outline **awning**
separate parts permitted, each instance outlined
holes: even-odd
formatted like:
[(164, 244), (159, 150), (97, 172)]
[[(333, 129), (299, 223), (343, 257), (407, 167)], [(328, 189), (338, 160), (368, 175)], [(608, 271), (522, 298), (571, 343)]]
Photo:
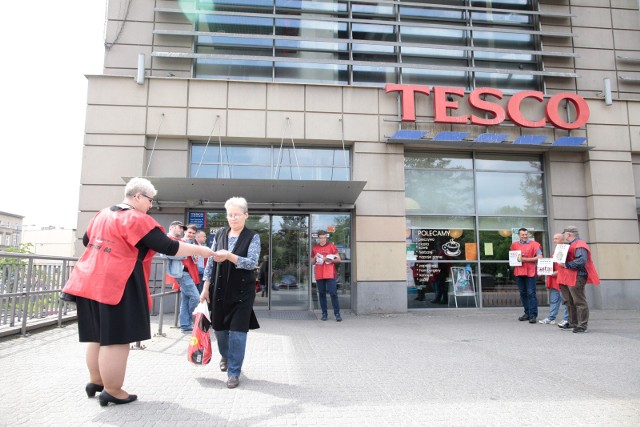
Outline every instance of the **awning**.
[[(144, 177), (152, 182), (158, 192), (153, 206), (166, 207), (196, 208), (211, 209), (222, 209), (226, 200), (231, 197), (238, 196), (246, 198), (251, 210), (274, 210), (349, 209), (354, 208), (356, 200), (366, 184), (366, 181), (328, 181), (306, 180), (280, 180), (189, 178)], [(124, 182), (128, 182), (132, 177), (123, 177)]]

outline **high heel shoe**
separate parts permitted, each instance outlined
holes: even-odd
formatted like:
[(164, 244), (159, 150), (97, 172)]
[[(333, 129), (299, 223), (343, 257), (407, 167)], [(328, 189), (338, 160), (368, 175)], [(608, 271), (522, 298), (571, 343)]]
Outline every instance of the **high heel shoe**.
[(94, 397), (97, 392), (102, 392), (105, 386), (92, 383), (87, 383), (85, 390), (89, 398)]
[(110, 402), (116, 404), (126, 404), (137, 400), (137, 395), (131, 394), (125, 399), (120, 399), (115, 397), (111, 395), (108, 392), (104, 391), (99, 395), (99, 400), (100, 406), (107, 407)]

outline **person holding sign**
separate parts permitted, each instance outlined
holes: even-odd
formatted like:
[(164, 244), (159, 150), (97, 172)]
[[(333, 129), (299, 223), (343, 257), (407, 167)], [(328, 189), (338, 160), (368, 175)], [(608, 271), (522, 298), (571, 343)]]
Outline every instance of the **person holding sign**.
[[(555, 320), (561, 305), (562, 299), (558, 282), (557, 281), (557, 271), (558, 269), (556, 261), (553, 264), (553, 273), (546, 278), (546, 286), (549, 291), (549, 299), (550, 303), (548, 316), (544, 319), (538, 322), (542, 324), (556, 324)], [(559, 233), (553, 236), (553, 242), (556, 246), (564, 244), (564, 238), (563, 234)], [(568, 323), (568, 308), (563, 304), (564, 309), (564, 320), (558, 324), (560, 325), (564, 325)]]
[(322, 314), (321, 321), (327, 321), (327, 308), (326, 293), (329, 292), (336, 321), (341, 322), (342, 320), (340, 312), (336, 281), (336, 269), (335, 265), (341, 262), (336, 246), (332, 243), (327, 243), (327, 231), (321, 230), (317, 233), (319, 242), (312, 247), (311, 260), (315, 267), (315, 275)]
[(569, 310), (569, 324), (565, 325), (562, 329), (569, 329), (573, 328), (573, 333), (583, 333), (587, 331), (589, 316), (589, 311), (585, 291), (585, 287), (587, 283), (591, 283), (596, 286), (600, 283), (599, 277), (592, 259), (589, 246), (579, 238), (579, 232), (576, 226), (568, 226), (563, 231), (565, 240), (570, 244), (567, 256), (566, 263), (558, 263), (558, 280), (563, 298), (565, 304)]
[(528, 321), (532, 324), (537, 323), (538, 307), (536, 292), (536, 264), (538, 259), (542, 257), (541, 245), (536, 241), (529, 239), (529, 232), (525, 227), (518, 230), (519, 241), (511, 243), (510, 251), (520, 251), (519, 260), (522, 266), (515, 266), (513, 272), (516, 283), (519, 289), (521, 300), (524, 310), (524, 314), (517, 319), (520, 321)]

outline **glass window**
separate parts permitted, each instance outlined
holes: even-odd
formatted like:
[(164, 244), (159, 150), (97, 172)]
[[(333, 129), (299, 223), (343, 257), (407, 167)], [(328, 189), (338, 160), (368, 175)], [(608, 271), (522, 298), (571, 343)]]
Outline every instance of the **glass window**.
[(472, 159), (467, 154), (457, 155), (446, 155), (430, 153), (413, 153), (405, 156), (405, 196), (410, 199), (412, 204), (410, 213), (433, 214), (472, 214), (474, 210)]
[[(282, 82), (317, 83), (325, 83), (348, 84), (348, 69), (346, 65), (293, 62), (276, 62), (275, 67), (275, 82)], [(308, 55), (305, 52), (304, 56), (311, 58), (319, 58), (323, 55), (328, 54), (316, 53), (312, 53)]]
[(528, 215), (543, 214), (546, 212), (543, 188), (542, 174), (534, 174), (499, 172), (477, 172), (478, 213), (482, 215)]
[(201, 77), (206, 76), (210, 78), (221, 78), (225, 79), (230, 78), (241, 80), (266, 81), (272, 80), (272, 62), (245, 60), (247, 61), (237, 60), (210, 59), (198, 58), (195, 65), (197, 75)]
[(311, 180), (322, 180), (347, 181), (351, 179), (351, 155), (348, 150), (304, 147), (295, 149), (276, 146), (239, 146), (235, 145), (209, 146), (199, 143), (193, 143), (191, 150), (190, 176), (204, 178), (262, 179)]
[(421, 214), (472, 214), (474, 210), (473, 201), (473, 175), (472, 171), (436, 170), (405, 170), (405, 196), (416, 201), (419, 206), (417, 209)]
[[(522, 227), (529, 229), (531, 237), (542, 245), (544, 255), (549, 256), (544, 185), (542, 162), (540, 156), (481, 153), (417, 153), (405, 152), (405, 185), (407, 229), (406, 233), (408, 308), (435, 307), (444, 304), (461, 307), (490, 306), (519, 306), (519, 296), (508, 261), (509, 247), (517, 238), (517, 230)], [(462, 267), (467, 278), (473, 278), (475, 291), (460, 299), (453, 293), (454, 271)], [(537, 281), (540, 305), (548, 303), (543, 278)]]
[(542, 164), (539, 156), (513, 155), (500, 155), (494, 154), (490, 155), (482, 154), (476, 154), (476, 170), (491, 170), (534, 172), (538, 172), (542, 171)]
[(450, 293), (453, 289), (454, 277), (457, 270), (473, 271), (475, 267), (474, 263), (477, 259), (477, 244), (475, 240), (475, 228), (473, 224), (473, 217), (432, 216), (428, 217), (416, 216), (409, 216), (407, 220), (406, 245), (408, 304), (408, 308), (422, 308), (456, 304), (458, 301), (450, 301)]
[[(454, 0), (385, 4), (377, 2), (337, 1), (252, 1), (248, 0), (228, 1), (198, 0), (195, 7), (206, 12), (197, 15), (196, 29), (203, 33), (196, 37), (195, 52), (212, 56), (196, 60), (195, 75), (200, 78), (226, 78), (289, 82), (324, 83), (381, 86), (387, 83), (454, 85), (468, 90), (482, 86), (497, 87), (507, 92), (522, 89), (543, 89), (542, 79), (522, 72), (529, 70), (544, 71), (541, 56), (532, 53), (542, 50), (540, 37), (526, 33), (540, 30), (540, 24), (530, 12), (539, 6), (534, 0), (474, 1)], [(314, 61), (295, 63), (292, 58), (313, 58)], [(443, 67), (462, 67), (466, 69), (452, 72)], [(237, 56), (247, 57), (247, 62), (238, 62)], [(472, 66), (485, 71), (471, 71)], [(519, 74), (508, 72), (517, 69)]]
[(518, 239), (518, 229), (523, 227), (528, 229), (530, 234), (530, 238), (537, 241), (542, 245), (544, 254), (549, 255), (547, 250), (545, 250), (546, 246), (545, 232), (546, 226), (544, 218), (510, 217), (480, 217), (479, 222), (480, 249), (479, 251), (481, 260), (487, 260), (504, 261), (508, 260), (508, 255), (510, 244)]

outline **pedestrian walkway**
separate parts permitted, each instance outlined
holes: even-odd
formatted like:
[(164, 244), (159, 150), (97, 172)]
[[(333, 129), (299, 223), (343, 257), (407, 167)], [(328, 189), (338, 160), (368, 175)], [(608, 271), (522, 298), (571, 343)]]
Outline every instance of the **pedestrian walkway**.
[(636, 426), (640, 425), (640, 311), (592, 311), (588, 334), (572, 334), (555, 326), (516, 321), (521, 309), (448, 310), (444, 309), (395, 315), (344, 316), (344, 322), (322, 322), (307, 313), (259, 313), (261, 329), (249, 333), (247, 353), (239, 388), (226, 389), (226, 375), (217, 368), (217, 357), (206, 367), (192, 366), (185, 357), (189, 337), (174, 328), (165, 327), (166, 337), (157, 336), (143, 343), (144, 350), (131, 350), (124, 389), (139, 396), (139, 400), (129, 405), (100, 407), (96, 399), (88, 399), (83, 390), (88, 378), (84, 361), (84, 345), (77, 342), (76, 324), (0, 341), (0, 425), (209, 426)]

